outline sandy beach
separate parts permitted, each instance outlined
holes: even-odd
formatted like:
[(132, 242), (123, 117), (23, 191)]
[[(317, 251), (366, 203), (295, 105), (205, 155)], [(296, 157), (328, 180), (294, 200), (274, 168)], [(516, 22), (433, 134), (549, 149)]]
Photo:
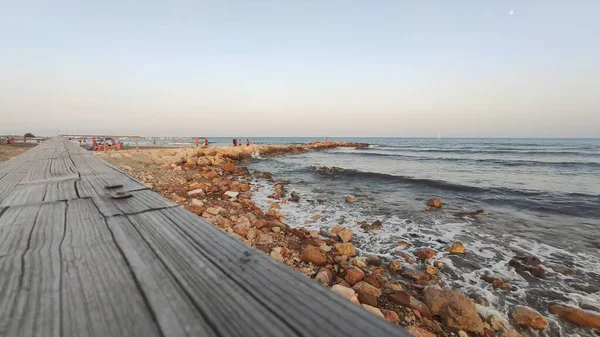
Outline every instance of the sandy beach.
[(0, 144), (0, 162), (6, 161), (13, 157), (14, 157), (26, 151), (32, 147), (36, 146), (35, 141), (30, 143), (16, 143), (8, 145), (6, 144)]

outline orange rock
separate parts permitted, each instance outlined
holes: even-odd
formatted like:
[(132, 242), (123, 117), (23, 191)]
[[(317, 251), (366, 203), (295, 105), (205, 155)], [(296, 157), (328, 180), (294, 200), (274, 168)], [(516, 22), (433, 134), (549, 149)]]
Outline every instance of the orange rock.
[(361, 270), (354, 268), (348, 270), (344, 279), (351, 285), (353, 285), (360, 281), (364, 278), (365, 275)]
[(234, 173), (235, 171), (235, 165), (232, 163), (228, 163), (224, 165), (223, 168), (224, 171), (230, 173)]
[(386, 309), (382, 310), (382, 311), (384, 315), (385, 319), (394, 324), (399, 322), (400, 320), (399, 316), (396, 312), (389, 310), (384, 310)]
[(202, 175), (205, 179), (212, 180), (218, 177), (218, 173), (214, 171), (210, 171), (206, 172)]
[(442, 207), (442, 203), (440, 199), (438, 198), (432, 198), (427, 201), (427, 206), (435, 208), (439, 208)]
[(431, 258), (437, 255), (436, 251), (432, 250), (434, 249), (426, 248), (422, 248), (417, 251), (415, 255), (420, 259), (422, 259), (426, 260)]
[(512, 317), (514, 321), (520, 325), (525, 326), (531, 327), (535, 329), (542, 329), (548, 325), (547, 319), (538, 312), (528, 307), (522, 306), (517, 306), (512, 313)]
[(337, 252), (341, 255), (345, 255), (351, 257), (356, 256), (356, 250), (355, 246), (351, 243), (339, 243), (334, 245), (334, 247)]
[(455, 242), (457, 243), (453, 243), (449, 249), (449, 253), (452, 254), (465, 254), (466, 250), (462, 242)]
[(558, 304), (550, 304), (548, 308), (551, 313), (561, 318), (565, 319), (574, 324), (584, 327), (593, 328), (600, 331), (600, 313), (594, 313), (580, 309), (575, 307)]
[(311, 245), (307, 245), (304, 249), (301, 255), (301, 257), (303, 261), (312, 263), (316, 265), (325, 265), (327, 261), (327, 259), (323, 252), (317, 247)]

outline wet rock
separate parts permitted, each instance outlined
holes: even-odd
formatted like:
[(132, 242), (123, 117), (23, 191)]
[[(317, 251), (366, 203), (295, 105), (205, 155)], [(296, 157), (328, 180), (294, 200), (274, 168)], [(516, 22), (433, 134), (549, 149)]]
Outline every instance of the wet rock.
[(261, 172), (260, 175), (261, 178), (268, 180), (272, 180), (272, 173), (268, 172)]
[(536, 258), (532, 257), (530, 258), (521, 256), (517, 256), (509, 261), (508, 265), (514, 268), (516, 272), (521, 274), (527, 272), (536, 277), (541, 278), (545, 278), (545, 269), (541, 266), (541, 262)]
[(443, 290), (436, 287), (428, 286), (423, 291), (425, 303), (433, 315), (439, 315), (444, 321), (450, 327), (480, 334), (484, 333), (484, 324), (477, 312), (475, 303), (460, 292), (456, 290)]
[(576, 325), (583, 327), (589, 328), (593, 328), (600, 331), (600, 313), (596, 313), (582, 310), (582, 309), (575, 307), (559, 304), (550, 304), (548, 308), (551, 313)]
[[(333, 273), (330, 269), (326, 268), (321, 268), (315, 277), (316, 281), (324, 285), (329, 286), (334, 283), (335, 277)], [(347, 288), (348, 289), (352, 290), (353, 289)], [(354, 291), (351, 292), (354, 293)]]
[(423, 248), (416, 251), (415, 255), (420, 259), (426, 260), (436, 256), (437, 254), (435, 250), (428, 248)]
[(547, 326), (548, 322), (547, 319), (538, 312), (528, 307), (522, 306), (516, 306), (511, 315), (513, 320), (520, 325), (530, 327), (536, 329), (542, 329)]
[(406, 263), (413, 264), (416, 262), (416, 258), (412, 255), (406, 252), (400, 251), (396, 252), (395, 251), (394, 255), (399, 257), (403, 259)]
[(551, 268), (554, 271), (567, 276), (575, 275), (576, 271), (564, 265), (557, 263), (546, 263), (546, 266)]
[(322, 219), (323, 216), (321, 215), (315, 215), (311, 217), (312, 222), (313, 221), (317, 221), (321, 219)]
[(348, 197), (345, 197), (345, 202), (348, 203), (354, 203), (356, 202), (356, 198), (350, 196), (346, 196)]
[(340, 217), (337, 221), (340, 225), (345, 223), (345, 217)]
[(298, 202), (300, 201), (300, 197), (298, 193), (296, 191), (292, 191), (290, 195), (290, 196), (289, 200), (293, 202)]
[(392, 272), (398, 272), (402, 270), (402, 263), (398, 260), (392, 260), (388, 265), (388, 269)]
[(479, 215), (488, 215), (488, 212), (484, 210), (480, 209), (481, 210), (478, 210), (470, 212), (461, 212), (454, 214), (454, 215), (458, 217), (462, 217), (471, 216), (471, 217)]
[(380, 231), (382, 227), (382, 222), (378, 220), (376, 220), (371, 224), (370, 225), (366, 222), (361, 222), (360, 224), (360, 228), (367, 231)]
[(434, 267), (430, 265), (426, 265), (425, 267), (425, 271), (428, 275), (433, 276), (438, 275), (439, 273), (439, 271)]
[(376, 266), (380, 266), (382, 263), (381, 259), (379, 256), (371, 254), (364, 255), (367, 260), (367, 264), (369, 265)]
[(392, 294), (387, 297), (392, 302), (400, 305), (406, 307), (418, 310), (423, 316), (428, 318), (432, 318), (431, 312), (425, 304), (404, 291), (400, 291)]
[(316, 265), (324, 265), (327, 261), (327, 259), (323, 252), (318, 248), (314, 246), (310, 245), (307, 245), (302, 252), (301, 257), (303, 261), (312, 263)]
[(442, 207), (442, 203), (440, 199), (438, 198), (432, 198), (427, 201), (427, 206), (435, 208), (439, 208)]
[(349, 257), (353, 257), (356, 256), (356, 250), (355, 246), (351, 243), (336, 243), (334, 247), (337, 252), (341, 255), (345, 255)]
[(466, 250), (462, 242), (456, 242), (451, 245), (448, 251), (449, 251), (450, 254), (465, 254)]
[(371, 295), (375, 297), (378, 297), (382, 295), (382, 291), (379, 289), (363, 281), (361, 281), (354, 285), (353, 288), (357, 293), (363, 293)]
[(347, 270), (346, 275), (344, 279), (352, 286), (362, 280), (365, 276), (364, 272), (358, 269), (354, 268)]
[(342, 230), (337, 233), (338, 237), (345, 243), (351, 241), (353, 234), (353, 233), (352, 229), (348, 228), (343, 228)]
[(406, 329), (412, 336), (417, 337), (436, 337), (436, 335), (424, 329), (413, 325), (414, 326), (410, 326), (406, 327)]
[(408, 241), (402, 240), (398, 242), (398, 246), (405, 248), (407, 248), (411, 246), (411, 245)]
[(353, 258), (351, 261), (352, 264), (357, 267), (361, 269), (365, 269), (367, 266), (366, 262), (361, 258)]
[(492, 285), (494, 288), (510, 291), (512, 290), (512, 286), (504, 281), (499, 279), (492, 281)]
[(373, 314), (382, 318), (385, 318), (383, 314), (380, 309), (373, 306), (368, 305), (366, 304), (362, 304), (363, 308), (365, 308), (365, 309)]

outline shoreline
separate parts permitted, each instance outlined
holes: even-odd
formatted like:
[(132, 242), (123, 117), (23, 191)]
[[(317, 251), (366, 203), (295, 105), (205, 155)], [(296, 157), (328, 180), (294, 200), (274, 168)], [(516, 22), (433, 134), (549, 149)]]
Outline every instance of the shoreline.
[[(290, 227), (285, 222), (285, 217), (277, 211), (281, 204), (291, 203), (301, 197), (286, 189), (286, 181), (276, 182), (269, 172), (255, 172), (253, 177), (245, 167), (237, 167), (256, 156), (267, 157), (340, 147), (368, 147), (363, 143), (330, 142), (301, 145), (258, 145), (244, 147), (169, 148), (98, 152), (97, 156), (119, 167), (158, 193), (182, 205), (188, 210), (202, 217), (230, 234), (322, 284), (355, 303), (395, 324), (404, 326), (417, 336), (450, 336), (455, 333), (461, 336), (520, 336), (505, 317), (494, 315), (481, 317), (475, 302), (458, 291), (439, 290), (427, 286), (442, 284), (439, 273), (445, 266), (435, 259), (436, 252), (426, 247), (385, 262), (375, 255), (365, 254), (358, 256), (352, 238), (354, 234), (351, 229), (341, 225), (333, 226), (329, 232)], [(256, 179), (265, 179), (275, 183), (271, 198), (273, 202), (268, 210), (260, 209), (252, 199)], [(529, 327), (520, 331), (524, 332), (528, 329), (542, 328), (548, 324), (545, 317), (531, 309), (522, 309), (511, 321)], [(500, 279), (489, 280), (495, 288), (510, 287)], [(456, 241), (450, 248), (460, 255), (466, 250)], [(377, 222), (365, 226), (364, 230), (376, 230)], [(533, 262), (525, 259), (521, 265), (529, 268)], [(410, 243), (401, 243), (409, 247)]]

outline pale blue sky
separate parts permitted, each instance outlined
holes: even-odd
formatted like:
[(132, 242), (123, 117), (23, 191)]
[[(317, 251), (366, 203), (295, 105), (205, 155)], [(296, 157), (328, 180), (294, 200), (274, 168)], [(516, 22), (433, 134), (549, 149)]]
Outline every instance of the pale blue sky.
[(0, 4), (0, 133), (24, 133), (55, 134), (57, 129), (78, 133), (103, 133), (143, 135), (278, 136), (435, 136), (439, 133), (448, 137), (600, 137), (600, 1), (284, 1), (71, 1), (24, 1), (5, 1)]

